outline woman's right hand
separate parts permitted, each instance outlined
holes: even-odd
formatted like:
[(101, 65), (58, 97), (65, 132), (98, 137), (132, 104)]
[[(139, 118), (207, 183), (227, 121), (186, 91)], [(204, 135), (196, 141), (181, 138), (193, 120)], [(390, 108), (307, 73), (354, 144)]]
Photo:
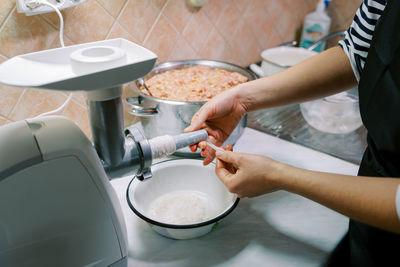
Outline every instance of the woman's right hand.
[[(205, 128), (209, 135), (209, 141), (220, 147), (235, 128), (241, 119), (247, 111), (246, 107), (240, 100), (238, 96), (239, 85), (214, 97), (200, 108), (198, 112), (193, 117), (191, 121), (191, 125), (185, 129), (185, 132), (189, 132)], [(207, 146), (205, 142), (201, 142), (197, 145), (190, 146), (193, 152), (197, 150), (197, 146), (202, 149), (201, 155), (206, 157), (204, 160), (204, 165), (210, 164), (215, 157), (215, 151)]]

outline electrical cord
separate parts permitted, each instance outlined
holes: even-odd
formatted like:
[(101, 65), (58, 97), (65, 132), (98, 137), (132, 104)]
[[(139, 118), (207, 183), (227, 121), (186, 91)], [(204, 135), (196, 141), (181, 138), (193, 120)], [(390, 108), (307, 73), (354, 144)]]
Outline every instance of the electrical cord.
[[(26, 1), (26, 6), (29, 8), (33, 9), (38, 7), (42, 5), (45, 5), (53, 9), (54, 9), (58, 16), (60, 21), (60, 27), (59, 36), (61, 47), (65, 47), (64, 41), (63, 38), (64, 20), (62, 15), (58, 7), (51, 3), (46, 0), (32, 0), (27, 2)], [(64, 0), (59, 4), (62, 5), (66, 2)]]
[[(42, 5), (45, 5), (50, 7), (55, 10), (59, 18), (60, 22), (60, 28), (59, 35), (60, 43), (61, 47), (65, 47), (63, 36), (64, 24), (64, 20), (62, 15), (58, 7), (51, 3), (45, 0), (32, 0), (27, 2), (26, 1), (26, 6), (33, 9), (38, 7)], [(64, 103), (56, 109), (48, 112), (43, 113), (33, 118), (38, 118), (44, 116), (50, 115), (56, 113), (60, 111), (71, 101), (73, 95), (71, 92), (70, 94)], [(64, 0), (59, 4), (64, 4)]]

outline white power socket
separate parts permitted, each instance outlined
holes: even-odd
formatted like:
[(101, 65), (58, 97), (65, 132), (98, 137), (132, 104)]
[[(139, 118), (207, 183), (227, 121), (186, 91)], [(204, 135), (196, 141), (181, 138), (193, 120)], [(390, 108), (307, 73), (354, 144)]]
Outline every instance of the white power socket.
[[(32, 4), (29, 6), (26, 4), (30, 2), (35, 2), (31, 0), (16, 0), (17, 5), (17, 9), (19, 13), (24, 13), (28, 16), (34, 15), (51, 12), (55, 12), (53, 11), (55, 10), (48, 6), (44, 5), (38, 5)], [(59, 9), (61, 10), (70, 7), (86, 2), (88, 0), (45, 0), (48, 2), (54, 5)]]

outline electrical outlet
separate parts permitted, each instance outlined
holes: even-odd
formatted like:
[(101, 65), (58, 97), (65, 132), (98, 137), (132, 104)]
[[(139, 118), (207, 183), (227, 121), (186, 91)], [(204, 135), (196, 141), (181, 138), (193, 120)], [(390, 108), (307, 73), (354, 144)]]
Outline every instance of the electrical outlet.
[[(31, 0), (16, 0), (17, 5), (17, 9), (19, 13), (24, 13), (28, 16), (40, 14), (45, 13), (54, 12), (54, 9), (46, 5), (35, 4), (37, 3), (34, 3), (39, 1)], [(42, 1), (46, 1), (52, 4), (61, 10), (70, 7), (86, 2), (88, 0), (39, 0)], [(29, 5), (26, 3), (30, 3)]]

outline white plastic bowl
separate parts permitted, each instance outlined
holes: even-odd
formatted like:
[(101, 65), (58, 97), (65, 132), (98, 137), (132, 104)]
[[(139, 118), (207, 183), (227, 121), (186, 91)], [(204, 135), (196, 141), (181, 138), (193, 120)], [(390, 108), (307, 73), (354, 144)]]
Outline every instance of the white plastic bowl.
[[(237, 205), (239, 200), (236, 195), (229, 192), (224, 185), (215, 174), (215, 165), (211, 164), (203, 167), (202, 160), (196, 159), (173, 159), (157, 163), (152, 166), (153, 177), (142, 182), (134, 177), (128, 186), (127, 191), (127, 198), (128, 204), (134, 213), (149, 224), (155, 231), (164, 236), (175, 239), (188, 239), (198, 237), (208, 233), (216, 226), (218, 222), (232, 212)], [(216, 211), (215, 216), (205, 221), (201, 221), (189, 224), (172, 224), (159, 221), (150, 215), (149, 211), (152, 203), (161, 196), (175, 192), (184, 192), (198, 192), (207, 198), (213, 205)]]

